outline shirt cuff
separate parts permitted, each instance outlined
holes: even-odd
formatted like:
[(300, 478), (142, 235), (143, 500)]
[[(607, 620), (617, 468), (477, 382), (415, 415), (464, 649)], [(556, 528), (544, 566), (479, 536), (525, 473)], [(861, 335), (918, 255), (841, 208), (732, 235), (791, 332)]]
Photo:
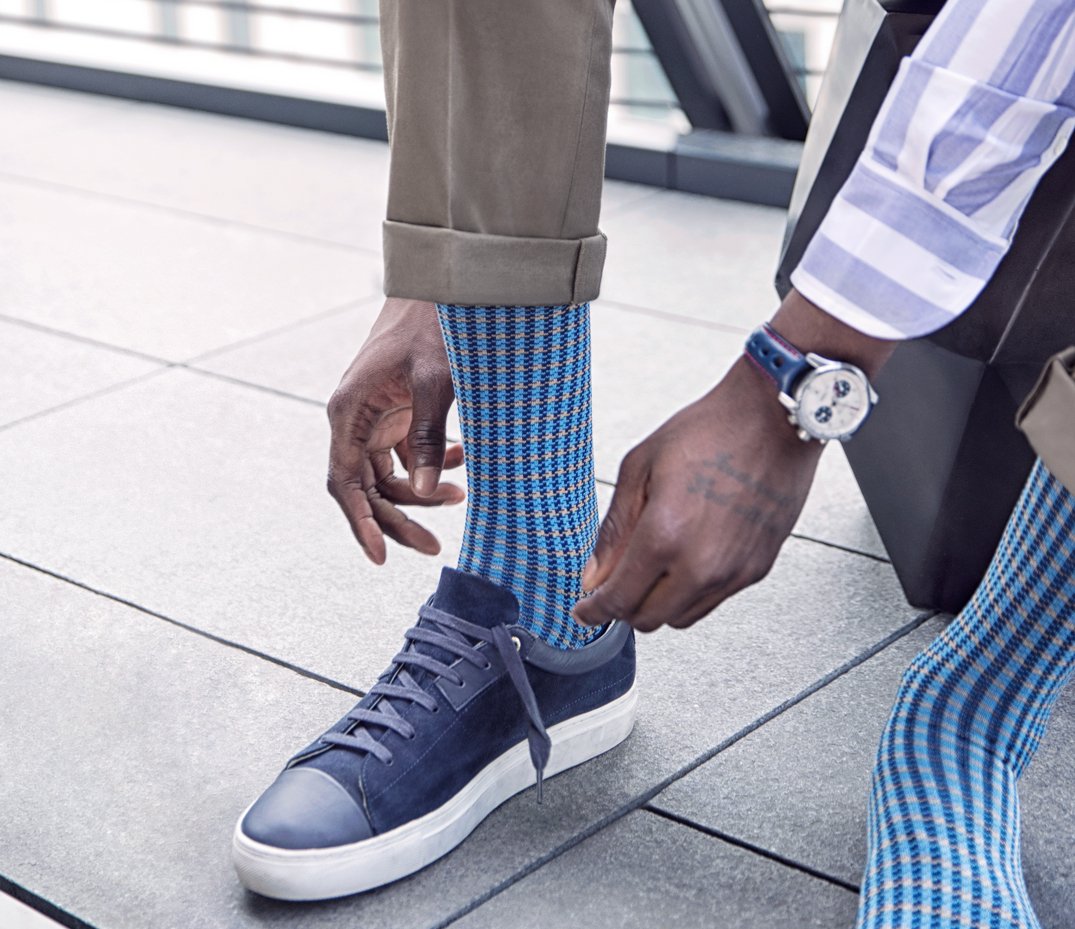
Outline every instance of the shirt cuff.
[[(1025, 206), (1041, 177), (1067, 146), (1075, 121), (1075, 111), (1063, 105), (1021, 96), (913, 58), (905, 61), (873, 128), (870, 141), (811, 242), (791, 281), (807, 298), (866, 335), (902, 340), (927, 335), (955, 319), (978, 297), (1006, 253)], [(972, 102), (984, 116), (974, 120), (962, 116)]]
[(979, 295), (1007, 250), (1007, 241), (981, 234), (963, 215), (926, 191), (909, 187), (899, 176), (864, 160), (859, 162), (831, 207), (792, 276), (792, 283), (804, 296), (840, 320), (867, 335), (888, 339), (908, 339), (928, 334), (951, 322)]

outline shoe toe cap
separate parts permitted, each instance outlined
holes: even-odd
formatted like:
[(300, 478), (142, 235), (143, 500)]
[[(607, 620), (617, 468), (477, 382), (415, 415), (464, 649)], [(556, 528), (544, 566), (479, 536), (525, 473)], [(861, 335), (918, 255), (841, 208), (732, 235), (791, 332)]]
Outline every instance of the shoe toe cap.
[(273, 847), (294, 850), (335, 847), (354, 843), (372, 837), (372, 830), (365, 814), (353, 797), (331, 776), (315, 768), (293, 768), (284, 771), (244, 815), (240, 828), (243, 834), (253, 841)]

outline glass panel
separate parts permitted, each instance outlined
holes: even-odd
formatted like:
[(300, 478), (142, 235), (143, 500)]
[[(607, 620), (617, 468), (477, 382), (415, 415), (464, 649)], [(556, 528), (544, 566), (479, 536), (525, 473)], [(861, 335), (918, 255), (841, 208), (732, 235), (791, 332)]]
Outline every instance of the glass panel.
[(68, 25), (121, 31), (144, 35), (151, 35), (157, 32), (158, 25), (155, 0), (81, 0), (49, 0), (46, 8), (51, 21)]
[(672, 120), (680, 122), (678, 102), (661, 65), (653, 51), (643, 28), (629, 2), (617, 3), (614, 20), (611, 98), (614, 105), (621, 107), (623, 115), (665, 122)]
[(774, 27), (780, 35), (810, 106), (814, 106), (833, 43), (837, 21), (843, 0), (764, 0)]

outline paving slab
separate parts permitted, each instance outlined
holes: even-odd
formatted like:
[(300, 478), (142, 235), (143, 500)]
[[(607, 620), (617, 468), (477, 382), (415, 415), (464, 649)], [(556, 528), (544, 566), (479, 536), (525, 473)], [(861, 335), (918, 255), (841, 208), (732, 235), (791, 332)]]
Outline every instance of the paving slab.
[(321, 245), (213, 221), (171, 214), (143, 206), (0, 179), (0, 249), (6, 258), (0, 268), (0, 316), (23, 320), (169, 360), (180, 360), (276, 329), (380, 291), (380, 261), (355, 249)]
[(339, 312), (243, 345), (213, 353), (194, 362), (195, 367), (280, 391), (318, 403), (325, 403), (339, 382), (342, 375), (365, 340), (383, 305), (384, 298), (378, 294)]
[[(0, 80), (0, 108), (12, 125), (18, 125), (18, 132), (7, 132), (0, 143), (0, 170), (6, 169), (7, 159), (27, 150), (46, 152), (50, 141), (56, 134), (76, 125), (90, 127), (106, 115), (122, 109), (134, 109), (136, 104), (116, 98), (76, 92), (5, 80)], [(66, 155), (69, 160), (75, 160), (69, 150)]]
[(778, 301), (772, 284), (784, 229), (785, 212), (778, 209), (667, 191), (607, 217), (602, 227), (609, 238), (608, 256), (602, 289), (604, 299), (680, 314), (749, 331), (770, 316)]
[[(614, 483), (622, 456), (678, 409), (705, 393), (742, 351), (742, 336), (628, 310), (599, 300), (593, 310), (594, 419), (596, 467), (599, 478)], [(374, 298), (360, 306), (265, 339), (222, 352), (197, 363), (198, 367), (321, 402), (329, 396), (366, 335), (380, 308), (380, 298)], [(824, 454), (817, 479), (795, 531), (804, 536), (885, 558), (885, 551), (840, 445), (835, 445)], [(449, 425), (452, 435), (459, 435), (454, 409)]]
[(857, 886), (866, 855), (866, 800), (874, 754), (904, 668), (943, 628), (943, 621), (932, 620), (781, 716), (756, 731), (664, 791), (652, 805), (763, 848)]
[(159, 365), (142, 358), (92, 345), (28, 327), (0, 320), (0, 427), (59, 405), (157, 370)]
[[(653, 801), (654, 806), (857, 886), (866, 858), (867, 796), (875, 751), (903, 672), (917, 653), (945, 628), (943, 620), (932, 620), (672, 785)], [(1075, 861), (1056, 850), (1069, 848), (1075, 828), (1075, 778), (1069, 761), (1075, 742), (1075, 692), (1069, 692), (1058, 706), (1044, 744), (1022, 783), (1024, 865), (1031, 896), (1045, 929), (1071, 929), (1075, 924)]]
[[(436, 582), (440, 561), (395, 548), (382, 571), (366, 562), (335, 504), (324, 491), (328, 433), (322, 409), (177, 368), (156, 378), (0, 433), (0, 471), (9, 477), (0, 493), (12, 506), (0, 518), (0, 549), (162, 612), (319, 670), (359, 688), (374, 678), (399, 647), (401, 633)], [(454, 558), (463, 517), (437, 509), (426, 522), (449, 536), (445, 558)], [(59, 480), (67, 489), (47, 488), (47, 480)], [(65, 500), (49, 517), (46, 511)]]
[(609, 217), (622, 210), (633, 207), (650, 198), (658, 195), (662, 190), (648, 185), (622, 181), (605, 179), (603, 186), (601, 214), (602, 223)]
[[(384, 214), (388, 171), (387, 146), (380, 142), (152, 104), (132, 104), (99, 111), (93, 121), (49, 122), (47, 130), (14, 139), (0, 149), (0, 171), (179, 210), (193, 212), (380, 252), (382, 227), (376, 218)], [(65, 107), (78, 113), (81, 95), (55, 91), (46, 100), (46, 109)], [(18, 109), (36, 110), (39, 94)], [(18, 100), (18, 91), (9, 88), (7, 96)], [(81, 104), (89, 111), (93, 103)]]
[(59, 929), (60, 924), (53, 921), (32, 908), (9, 896), (0, 893), (0, 925), (7, 929)]
[(573, 926), (651, 929), (655, 927), (743, 929), (804, 929), (809, 926), (824, 929), (853, 925), (857, 903), (857, 894), (648, 813), (637, 811), (564, 854), (455, 923), (456, 929), (540, 929)]
[(286, 670), (8, 562), (0, 562), (0, 628), (6, 645), (0, 652), (0, 695), (6, 712), (0, 739), (6, 775), (0, 780), (0, 875), (101, 929), (238, 926), (243, 898), (229, 870), (229, 825), (264, 782), (266, 756), (273, 751), (280, 757), (310, 733), (310, 716), (343, 712), (354, 698)]

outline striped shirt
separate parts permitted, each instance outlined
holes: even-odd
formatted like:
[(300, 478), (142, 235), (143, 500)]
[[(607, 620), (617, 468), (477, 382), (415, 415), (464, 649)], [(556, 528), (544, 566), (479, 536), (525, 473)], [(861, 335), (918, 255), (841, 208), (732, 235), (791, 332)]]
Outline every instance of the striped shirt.
[(849, 325), (869, 335), (892, 339), (919, 337), (940, 328), (963, 312), (981, 292), (1009, 247), (1025, 205), (1042, 176), (1066, 148), (1075, 123), (1075, 0), (950, 0), (910, 58), (905, 60), (872, 128), (867, 146), (810, 244), (791, 281), (803, 295)]

